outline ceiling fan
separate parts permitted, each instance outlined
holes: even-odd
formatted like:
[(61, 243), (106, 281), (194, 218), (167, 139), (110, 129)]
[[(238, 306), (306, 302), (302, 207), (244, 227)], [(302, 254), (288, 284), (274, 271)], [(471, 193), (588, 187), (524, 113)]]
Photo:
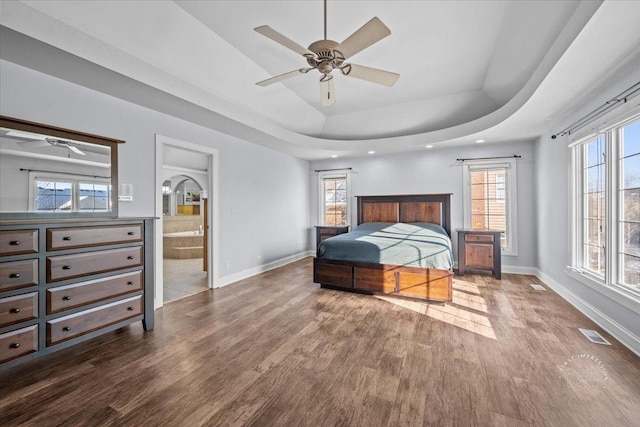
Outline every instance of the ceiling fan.
[(55, 147), (61, 147), (66, 148), (70, 151), (80, 155), (87, 155), (76, 146), (70, 142), (68, 141), (51, 138), (46, 138), (45, 141), (51, 145)]
[(17, 144), (25, 146), (36, 146), (35, 148), (50, 146), (65, 148), (74, 153), (85, 156), (86, 154), (78, 148), (78, 146), (70, 141), (53, 138), (49, 136), (27, 132), (13, 131), (9, 131), (5, 135), (20, 139), (25, 139), (22, 141), (18, 141)]
[(266, 25), (255, 28), (255, 31), (267, 37), (305, 57), (309, 66), (288, 72), (256, 83), (260, 86), (266, 86), (282, 81), (300, 74), (305, 74), (312, 70), (318, 70), (321, 74), (320, 80), (321, 102), (322, 106), (332, 105), (335, 101), (332, 70), (339, 69), (343, 75), (384, 85), (389, 87), (393, 86), (399, 77), (399, 74), (391, 72), (346, 62), (347, 59), (391, 34), (390, 30), (375, 16), (341, 43), (327, 39), (327, 0), (324, 0), (324, 39), (313, 42), (307, 49)]

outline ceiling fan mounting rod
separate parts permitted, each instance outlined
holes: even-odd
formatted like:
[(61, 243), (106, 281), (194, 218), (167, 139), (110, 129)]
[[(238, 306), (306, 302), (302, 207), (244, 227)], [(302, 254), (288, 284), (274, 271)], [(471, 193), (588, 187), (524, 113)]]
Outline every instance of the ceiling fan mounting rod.
[(324, 40), (327, 40), (327, 0), (324, 0)]

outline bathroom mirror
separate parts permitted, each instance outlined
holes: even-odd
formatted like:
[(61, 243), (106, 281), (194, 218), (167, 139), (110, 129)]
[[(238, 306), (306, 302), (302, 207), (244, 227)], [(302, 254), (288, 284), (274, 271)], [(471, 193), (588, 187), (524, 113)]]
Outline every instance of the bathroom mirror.
[(0, 219), (58, 218), (71, 217), (116, 217), (118, 213), (117, 156), (118, 144), (123, 141), (8, 117), (0, 115)]

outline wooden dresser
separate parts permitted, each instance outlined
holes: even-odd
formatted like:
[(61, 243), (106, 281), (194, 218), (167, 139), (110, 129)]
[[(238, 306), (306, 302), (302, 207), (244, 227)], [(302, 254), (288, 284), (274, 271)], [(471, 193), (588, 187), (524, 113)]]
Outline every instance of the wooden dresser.
[(153, 330), (153, 220), (145, 218), (95, 220), (7, 221), (0, 222), (0, 370), (70, 346), (141, 320), (145, 330)]
[(501, 257), (500, 236), (504, 231), (486, 230), (457, 229), (458, 239), (458, 274), (463, 276), (466, 270), (479, 270), (490, 271), (497, 279), (501, 279)]

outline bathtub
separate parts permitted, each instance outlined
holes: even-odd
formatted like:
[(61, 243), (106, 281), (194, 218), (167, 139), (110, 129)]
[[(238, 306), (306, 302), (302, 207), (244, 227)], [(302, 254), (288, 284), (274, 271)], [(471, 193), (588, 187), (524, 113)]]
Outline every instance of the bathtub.
[(167, 233), (163, 235), (163, 255), (165, 258), (180, 259), (202, 258), (204, 245), (203, 243), (204, 235), (199, 233), (199, 231), (184, 231), (180, 232)]

